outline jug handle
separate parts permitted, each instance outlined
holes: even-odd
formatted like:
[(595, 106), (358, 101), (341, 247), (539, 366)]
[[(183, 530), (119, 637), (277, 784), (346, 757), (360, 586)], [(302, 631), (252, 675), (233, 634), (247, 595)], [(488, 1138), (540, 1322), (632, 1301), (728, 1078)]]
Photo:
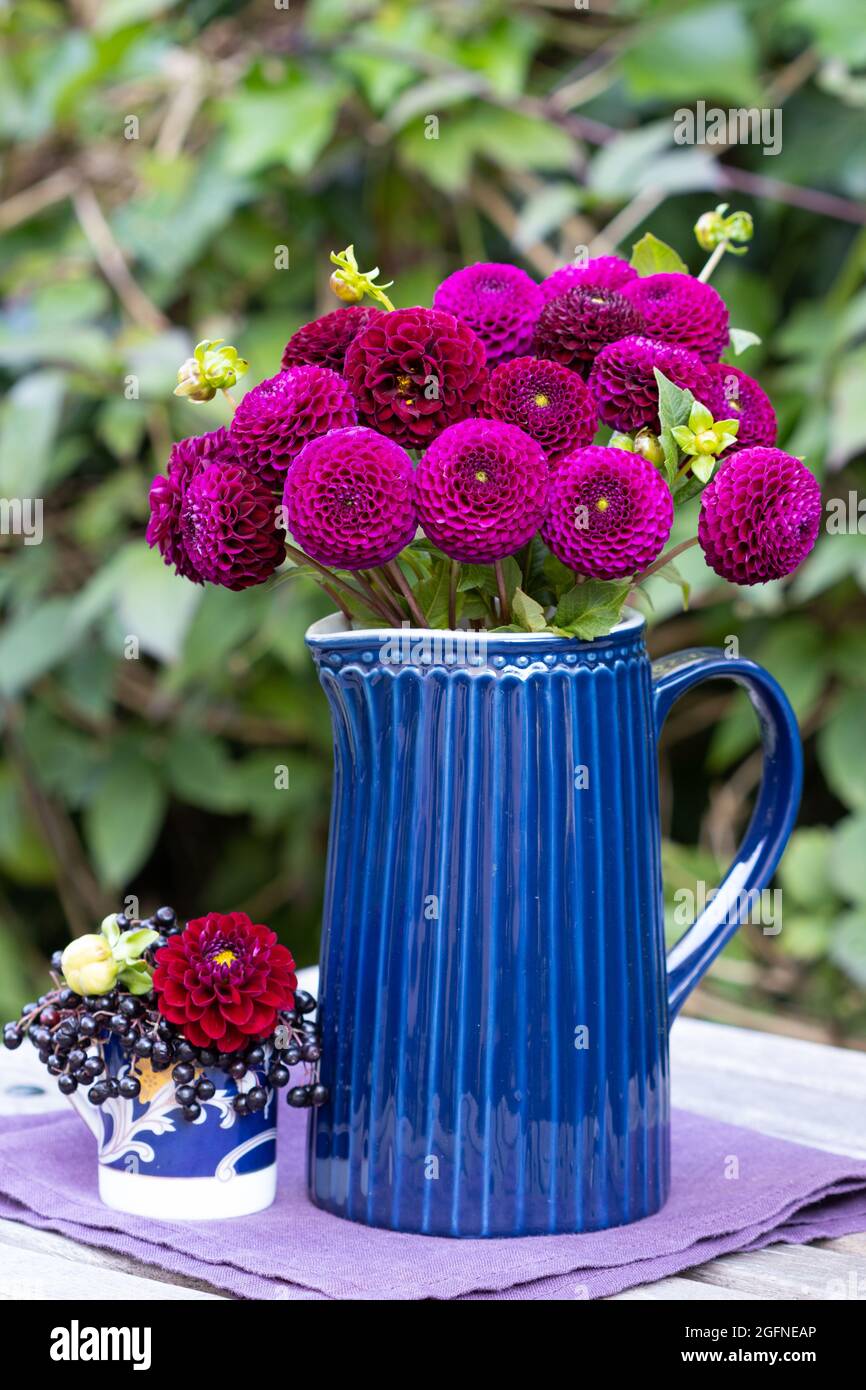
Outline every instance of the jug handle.
[(784, 850), (796, 818), (802, 786), (802, 750), (796, 717), (784, 692), (772, 676), (757, 663), (738, 657), (729, 657), (718, 649), (691, 649), (657, 660), (652, 667), (654, 712), (657, 739), (672, 704), (688, 690), (709, 679), (729, 679), (744, 687), (759, 718), (763, 755), (763, 774), (757, 802), (743, 841), (731, 865), (707, 907), (667, 954), (669, 1018), (672, 1022), (689, 993), (736, 930), (750, 902), (749, 895), (766, 887)]

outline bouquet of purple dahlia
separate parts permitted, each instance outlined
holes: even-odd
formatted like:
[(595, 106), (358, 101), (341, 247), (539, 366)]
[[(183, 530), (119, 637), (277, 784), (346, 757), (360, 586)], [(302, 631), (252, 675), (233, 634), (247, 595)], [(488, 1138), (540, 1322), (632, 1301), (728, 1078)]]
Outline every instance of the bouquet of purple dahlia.
[[(187, 580), (238, 589), (268, 581), (278, 571), (314, 577), (354, 628), (403, 626), (546, 632), (588, 640), (612, 629), (626, 604), (651, 607), (645, 586), (653, 576), (688, 589), (674, 562), (680, 551), (699, 544), (709, 567), (730, 584), (751, 585), (789, 576), (814, 546), (821, 519), (820, 489), (807, 464), (777, 448), (774, 406), (759, 383), (729, 361), (756, 335), (730, 327), (728, 308), (708, 278), (726, 250), (741, 255), (752, 233), (751, 218), (721, 205), (698, 221), (695, 236), (710, 258), (695, 278), (674, 250), (647, 233), (628, 260), (609, 255), (563, 267), (539, 284), (511, 264), (478, 264), (455, 271), (436, 289), (432, 306), (395, 307), (375, 271), (361, 272), (352, 247), (332, 256), (331, 287), (343, 305), (296, 330), (282, 353), (282, 370), (244, 395), (229, 427), (180, 440), (153, 485), (147, 540)], [(225, 393), (248, 368), (236, 349), (205, 341), (179, 372), (177, 394), (199, 403)], [(678, 514), (688, 507), (685, 538), (666, 550)]]

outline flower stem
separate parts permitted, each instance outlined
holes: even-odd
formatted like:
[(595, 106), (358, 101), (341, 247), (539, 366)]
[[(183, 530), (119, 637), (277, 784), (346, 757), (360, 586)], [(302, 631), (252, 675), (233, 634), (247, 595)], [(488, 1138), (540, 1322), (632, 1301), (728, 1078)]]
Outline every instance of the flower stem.
[(697, 278), (701, 282), (705, 283), (708, 282), (714, 270), (724, 255), (728, 248), (728, 242), (722, 241), (715, 248)]
[(227, 388), (222, 388), (222, 394), (229, 404), (233, 413), (236, 411), (238, 403)]
[(494, 563), (494, 569), (497, 585), (500, 609), (500, 620), (505, 626), (511, 622), (511, 614), (501, 559), (496, 559)]
[(448, 608), (448, 617), (449, 629), (455, 630), (457, 623), (456, 615), (457, 603), (457, 592), (461, 566), (459, 561), (452, 559), (450, 563)]
[(412, 616), (421, 627), (429, 628), (430, 625), (408, 582), (399, 565), (396, 561), (390, 561), (384, 568), (386, 574), (390, 576), (405, 600)]
[(284, 546), (288, 554), (300, 565), (312, 567), (327, 580), (330, 585), (336, 586), (352, 596), (356, 600), (361, 602), (366, 606), (372, 606), (386, 621), (390, 621), (390, 615), (383, 611), (382, 605), (378, 603), (370, 604), (366, 593), (310, 557), (287, 541)]
[(395, 626), (400, 626), (402, 621), (401, 616), (387, 594), (376, 588), (371, 577), (363, 571), (358, 571), (358, 581), (367, 596), (368, 604), (385, 617), (386, 621)]
[(645, 571), (635, 577), (635, 585), (639, 584), (658, 571), (686, 550), (698, 544), (698, 537), (695, 536), (677, 544), (651, 564)]

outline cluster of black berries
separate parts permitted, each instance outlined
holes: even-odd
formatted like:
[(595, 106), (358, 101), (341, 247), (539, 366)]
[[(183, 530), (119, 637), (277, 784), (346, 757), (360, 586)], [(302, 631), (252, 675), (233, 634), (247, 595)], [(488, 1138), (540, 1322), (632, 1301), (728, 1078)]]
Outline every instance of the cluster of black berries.
[[(97, 1107), (114, 1097), (133, 1099), (141, 1093), (141, 1082), (135, 1074), (136, 1060), (147, 1061), (154, 1073), (171, 1069), (175, 1098), (185, 1120), (192, 1122), (201, 1114), (201, 1103), (210, 1100), (217, 1090), (203, 1068), (220, 1068), (237, 1083), (250, 1074), (253, 1084), (233, 1097), (231, 1103), (237, 1115), (254, 1113), (265, 1107), (269, 1093), (257, 1074), (262, 1073), (268, 1085), (281, 1090), (290, 1083), (290, 1067), (306, 1063), (310, 1080), (287, 1091), (288, 1104), (297, 1108), (324, 1104), (329, 1094), (316, 1075), (321, 1049), (319, 1027), (308, 1017), (316, 1008), (316, 1000), (304, 991), (296, 991), (294, 1010), (281, 1014), (273, 1038), (230, 1053), (194, 1046), (158, 1012), (155, 992), (137, 996), (117, 988), (101, 996), (83, 997), (60, 983), (61, 953), (57, 951), (50, 962), (58, 986), (24, 1007), (18, 1020), (5, 1025), (3, 1039), (7, 1048), (16, 1049), (27, 1036), (38, 1051), (38, 1056), (66, 1096), (85, 1086), (88, 1100)], [(162, 907), (150, 918), (138, 920), (119, 912), (116, 919), (122, 932), (147, 927), (161, 933), (145, 955), (153, 965), (153, 953), (184, 928), (171, 907)], [(113, 1038), (129, 1059), (129, 1070), (121, 1077), (110, 1075), (104, 1048)]]

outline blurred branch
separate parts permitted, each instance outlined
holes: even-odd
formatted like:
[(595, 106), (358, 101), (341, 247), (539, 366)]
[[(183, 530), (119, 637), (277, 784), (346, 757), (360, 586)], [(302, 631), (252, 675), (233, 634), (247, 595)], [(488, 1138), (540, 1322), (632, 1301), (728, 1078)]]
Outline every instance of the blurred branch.
[[(494, 184), (477, 176), (472, 182), (471, 193), (477, 206), (509, 241), (513, 242), (518, 228), (518, 218), (512, 205)], [(547, 244), (538, 240), (521, 247), (524, 255), (541, 275), (548, 276), (559, 266), (559, 259)]]
[(71, 196), (77, 185), (77, 177), (71, 169), (63, 168), (53, 173), (43, 180), (11, 196), (0, 205), (0, 232), (4, 232), (38, 214), (50, 206)]
[(115, 238), (92, 189), (86, 184), (73, 189), (72, 199), (77, 218), (104, 275), (133, 321), (149, 332), (162, 333), (170, 327), (170, 322), (145, 294), (131, 275), (123, 253)]

